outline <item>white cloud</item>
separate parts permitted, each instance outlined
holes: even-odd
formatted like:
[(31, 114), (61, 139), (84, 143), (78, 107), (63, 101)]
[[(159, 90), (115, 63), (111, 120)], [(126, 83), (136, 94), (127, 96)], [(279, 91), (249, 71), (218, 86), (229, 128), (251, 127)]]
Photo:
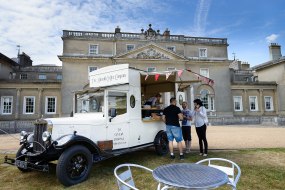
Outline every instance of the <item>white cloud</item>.
[[(106, 0), (84, 0), (80, 1), (74, 0), (28, 0), (22, 1), (16, 0), (2, 1), (0, 7), (0, 52), (10, 57), (16, 57), (17, 51), (17, 45), (21, 45), (21, 50), (30, 56), (34, 64), (55, 64), (60, 65), (61, 63), (56, 56), (62, 54), (62, 30), (98, 31), (114, 32), (115, 27), (119, 25), (123, 32), (140, 32), (141, 27), (146, 28), (149, 22), (156, 20), (152, 13), (157, 13), (163, 10), (164, 4), (159, 4), (150, 0), (126, 0), (122, 1)], [(155, 25), (160, 24), (156, 22)]]
[(196, 8), (194, 20), (194, 35), (199, 36), (204, 36), (205, 32), (206, 25), (208, 13), (210, 8), (211, 0), (199, 0)]
[(269, 43), (275, 42), (279, 36), (280, 35), (274, 34), (272, 34), (266, 37), (266, 41)]

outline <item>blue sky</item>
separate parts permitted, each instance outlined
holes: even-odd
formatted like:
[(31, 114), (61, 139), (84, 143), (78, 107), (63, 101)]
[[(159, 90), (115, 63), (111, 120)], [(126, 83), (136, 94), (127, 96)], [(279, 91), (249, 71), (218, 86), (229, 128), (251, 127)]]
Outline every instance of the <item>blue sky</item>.
[[(171, 32), (171, 34), (182, 34), (187, 36), (208, 37), (227, 38), (229, 43), (228, 52), (228, 58), (233, 59), (233, 53), (235, 53), (236, 58), (249, 63), (253, 66), (269, 60), (268, 44), (273, 43), (278, 43), (285, 48), (285, 0), (279, 0), (175, 0), (101, 0), (19, 0), (1, 1), (0, 8), (0, 52), (10, 57), (15, 57), (17, 54), (17, 45), (21, 45), (21, 49), (32, 58), (34, 64), (53, 64), (62, 65), (56, 56), (62, 54), (62, 30), (73, 30), (90, 31), (113, 32), (116, 26), (120, 26), (122, 32), (140, 32), (141, 28), (147, 29), (150, 22), (155, 30), (159, 29), (163, 32), (167, 27)], [(284, 49), (281, 54), (284, 56)]]

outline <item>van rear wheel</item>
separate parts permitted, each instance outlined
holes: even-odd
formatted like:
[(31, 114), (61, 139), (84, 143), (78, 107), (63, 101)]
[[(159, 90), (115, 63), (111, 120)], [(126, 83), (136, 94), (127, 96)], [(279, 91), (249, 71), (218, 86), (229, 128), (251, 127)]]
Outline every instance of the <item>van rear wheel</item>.
[(168, 153), (169, 152), (169, 148), (168, 143), (169, 143), (166, 132), (164, 131), (160, 131), (156, 136), (154, 141), (156, 153), (159, 155), (164, 155)]

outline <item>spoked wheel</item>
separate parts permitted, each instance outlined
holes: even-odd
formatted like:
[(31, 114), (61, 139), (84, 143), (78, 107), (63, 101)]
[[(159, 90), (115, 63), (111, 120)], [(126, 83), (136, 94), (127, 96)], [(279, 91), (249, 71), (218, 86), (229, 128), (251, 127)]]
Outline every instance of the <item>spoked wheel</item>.
[(67, 174), (69, 177), (70, 178), (74, 180), (78, 179), (85, 175), (86, 172), (88, 168), (88, 162), (86, 156), (82, 154), (77, 154), (72, 157), (69, 162), (66, 169), (67, 170)]
[(76, 184), (86, 180), (90, 172), (92, 165), (92, 157), (90, 152), (86, 147), (77, 145), (78, 146), (71, 147), (65, 151), (63, 152), (58, 161), (58, 163), (56, 171), (57, 176), (59, 180), (63, 185), (68, 186)]
[(167, 135), (165, 131), (160, 131), (162, 132), (159, 132), (156, 136), (154, 141), (156, 153), (159, 155), (164, 155), (168, 153), (169, 151), (168, 140)]

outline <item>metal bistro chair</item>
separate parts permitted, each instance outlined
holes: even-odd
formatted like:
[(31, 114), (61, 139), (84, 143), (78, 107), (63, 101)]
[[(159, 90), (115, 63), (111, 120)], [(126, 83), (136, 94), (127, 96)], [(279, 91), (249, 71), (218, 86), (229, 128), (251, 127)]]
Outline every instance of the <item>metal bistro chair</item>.
[[(197, 162), (196, 164), (200, 164), (209, 162), (208, 163), (208, 166), (218, 169), (224, 172), (229, 176), (229, 180), (228, 185), (231, 185), (233, 190), (234, 190), (238, 189), (236, 187), (238, 182), (241, 175), (241, 170), (239, 166), (235, 163), (232, 161), (226, 159), (220, 158), (209, 158)], [(210, 162), (212, 161), (220, 161), (226, 163), (230, 163), (231, 165), (231, 167), (217, 165)], [(237, 172), (236, 177), (235, 176), (235, 168)]]
[[(135, 164), (131, 164), (127, 163), (128, 164), (122, 164), (117, 166), (114, 170), (114, 174), (117, 179), (118, 187), (119, 185), (119, 190), (139, 190), (139, 189), (135, 187), (134, 179), (133, 178), (132, 174), (131, 167), (140, 168), (148, 171), (152, 173), (154, 171), (146, 167), (139, 165)], [(122, 168), (125, 168), (128, 169), (118, 175), (118, 170)]]

